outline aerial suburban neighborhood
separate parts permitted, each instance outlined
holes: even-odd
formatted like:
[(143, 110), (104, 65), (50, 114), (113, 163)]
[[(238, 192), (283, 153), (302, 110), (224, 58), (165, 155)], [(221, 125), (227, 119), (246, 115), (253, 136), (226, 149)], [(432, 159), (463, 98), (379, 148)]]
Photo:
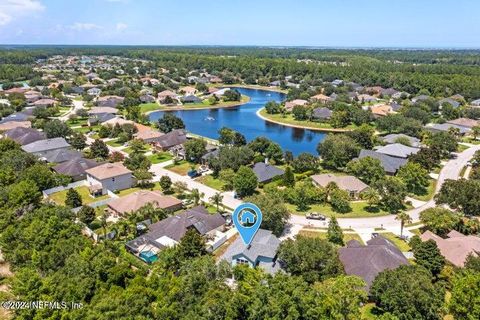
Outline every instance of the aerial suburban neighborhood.
[[(42, 45), (1, 45), (0, 50), (0, 319), (342, 319), (425, 320), (480, 319), (480, 52), (473, 49), (345, 49), (301, 47)], [(261, 217), (248, 242), (235, 220), (237, 209), (248, 203), (262, 212), (243, 216), (241, 220), (249, 229)], [(67, 30), (107, 32), (105, 28), (88, 24), (77, 24)], [(0, 2), (0, 31), (4, 22)], [(117, 24), (117, 33), (129, 27)]]

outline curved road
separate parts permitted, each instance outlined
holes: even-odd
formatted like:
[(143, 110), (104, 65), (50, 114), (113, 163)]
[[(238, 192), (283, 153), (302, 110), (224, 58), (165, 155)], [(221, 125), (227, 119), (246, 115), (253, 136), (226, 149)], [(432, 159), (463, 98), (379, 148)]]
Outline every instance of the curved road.
[[(438, 193), (445, 180), (450, 179), (458, 179), (461, 171), (471, 159), (476, 151), (480, 149), (480, 145), (474, 145), (462, 152), (457, 154), (458, 155), (456, 159), (449, 160), (440, 171), (436, 187), (435, 194)], [(399, 228), (399, 221), (395, 220), (395, 215), (388, 215), (386, 216), (367, 218), (338, 218), (338, 222), (342, 228), (362, 229), (374, 228), (378, 228), (382, 227), (386, 229), (393, 228)], [(325, 227), (328, 222), (313, 220), (307, 220), (304, 216), (296, 215), (292, 215), (290, 221), (292, 232), (294, 232), (294, 226), (316, 227)], [(436, 205), (433, 199), (420, 206), (406, 212), (411, 216), (413, 222), (417, 222), (419, 219), (419, 213)]]

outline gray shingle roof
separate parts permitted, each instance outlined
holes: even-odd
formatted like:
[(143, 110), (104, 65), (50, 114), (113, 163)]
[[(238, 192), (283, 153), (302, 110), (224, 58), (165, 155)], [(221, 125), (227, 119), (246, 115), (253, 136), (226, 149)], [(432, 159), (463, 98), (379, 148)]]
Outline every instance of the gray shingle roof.
[(82, 158), (75, 158), (57, 165), (53, 169), (58, 173), (74, 177), (75, 176), (85, 175), (85, 170), (95, 167), (99, 165), (96, 161), (88, 159)]
[(344, 267), (346, 274), (360, 276), (367, 284), (367, 289), (371, 286), (372, 282), (379, 273), (387, 269), (394, 269), (402, 265), (408, 265), (408, 261), (399, 249), (389, 241), (381, 236), (378, 236), (367, 242), (367, 246), (358, 245), (360, 243), (349, 242), (346, 247), (339, 249), (339, 257)]
[(380, 160), (382, 166), (387, 173), (392, 174), (396, 173), (396, 172), (399, 168), (407, 163), (407, 159), (398, 158), (394, 157), (371, 150), (362, 149), (359, 156), (360, 159), (365, 157), (369, 157), (374, 158)]
[(259, 257), (264, 257), (274, 259), (276, 256), (277, 251), (280, 244), (280, 240), (274, 235), (269, 230), (259, 229), (255, 235), (250, 245), (246, 246), (243, 242), (241, 238), (237, 238), (228, 248), (225, 253), (221, 256), (220, 260), (225, 260), (230, 263), (235, 255), (241, 254), (247, 258), (255, 265)]
[(418, 153), (420, 149), (407, 146), (404, 145), (399, 143), (392, 143), (394, 144), (389, 144), (380, 148), (376, 150), (377, 152), (395, 157), (402, 158), (408, 158), (410, 155)]
[(259, 182), (263, 182), (268, 181), (272, 179), (277, 176), (282, 175), (284, 174), (284, 170), (280, 169), (276, 167), (262, 162), (259, 162), (254, 165), (253, 170), (258, 179)]
[(39, 140), (29, 144), (22, 146), (22, 149), (27, 152), (32, 153), (41, 152), (45, 151), (58, 149), (62, 148), (66, 148), (70, 147), (70, 146), (64, 138), (55, 138), (51, 139)]
[(329, 119), (332, 115), (332, 111), (329, 109), (325, 107), (320, 107), (322, 108), (315, 108), (313, 111), (312, 117), (316, 119)]
[(162, 136), (158, 138), (157, 143), (159, 145), (163, 148), (171, 148), (171, 147), (185, 143), (187, 141), (186, 132), (184, 129), (177, 129), (165, 134)]
[(79, 152), (75, 150), (67, 149), (58, 149), (50, 151), (49, 151), (44, 155), (41, 158), (50, 163), (63, 163), (63, 162), (82, 157), (82, 153)]
[(44, 133), (32, 128), (17, 127), (17, 128), (12, 129), (5, 132), (4, 135), (22, 145), (33, 143), (33, 142), (46, 139), (46, 137)]
[(397, 142), (397, 139), (401, 138), (405, 138), (409, 140), (412, 147), (419, 147), (420, 145), (420, 140), (417, 138), (413, 137), (403, 134), (391, 134), (384, 136), (382, 139), (384, 142), (392, 144)]
[(451, 98), (446, 98), (439, 100), (439, 102), (440, 106), (446, 103), (451, 105), (452, 107), (457, 108), (460, 106), (460, 103), (457, 101)]

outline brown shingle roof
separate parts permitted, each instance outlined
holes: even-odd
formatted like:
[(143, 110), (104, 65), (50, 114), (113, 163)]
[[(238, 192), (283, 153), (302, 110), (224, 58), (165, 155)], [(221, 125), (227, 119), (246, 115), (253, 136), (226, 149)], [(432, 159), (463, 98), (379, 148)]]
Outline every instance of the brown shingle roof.
[(337, 176), (330, 174), (321, 174), (319, 175), (315, 175), (311, 177), (314, 182), (323, 187), (327, 186), (331, 182), (335, 182), (340, 189), (348, 191), (360, 192), (369, 187), (367, 185), (357, 178), (353, 176)]
[(150, 203), (156, 208), (169, 209), (181, 208), (182, 202), (176, 198), (171, 196), (164, 196), (160, 191), (141, 190), (120, 198), (114, 200), (108, 203), (108, 207), (114, 211), (118, 213), (122, 214), (135, 211), (147, 204)]
[(121, 163), (108, 163), (86, 170), (86, 173), (95, 178), (98, 180), (102, 180), (123, 175), (127, 174), (131, 174), (133, 172), (128, 169)]

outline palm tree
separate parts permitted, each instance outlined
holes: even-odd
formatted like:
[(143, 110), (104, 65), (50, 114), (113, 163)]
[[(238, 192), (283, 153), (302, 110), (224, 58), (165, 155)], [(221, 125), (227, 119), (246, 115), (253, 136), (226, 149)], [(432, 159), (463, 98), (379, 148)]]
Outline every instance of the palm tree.
[(476, 140), (479, 135), (480, 137), (480, 126), (476, 126), (472, 127), (472, 132), (471, 132), (473, 136), (473, 139)]
[(402, 237), (403, 235), (403, 231), (405, 224), (412, 223), (412, 218), (405, 212), (399, 212), (396, 217), (395, 220), (400, 221), (401, 225), (401, 232), (400, 236)]
[(223, 196), (218, 192), (208, 199), (212, 202), (212, 203), (216, 205), (217, 212), (219, 212), (219, 205), (222, 204), (223, 198)]
[(192, 189), (190, 195), (189, 194), (190, 199), (193, 199), (195, 207), (196, 205), (197, 207), (199, 203), (201, 198), (203, 198), (204, 194), (205, 193), (201, 193), (198, 189), (194, 188), (196, 189)]
[(378, 204), (380, 199), (380, 197), (378, 193), (375, 189), (371, 188), (369, 188), (361, 194), (361, 198), (366, 201), (367, 201), (368, 207), (368, 209), (372, 209), (372, 207)]

